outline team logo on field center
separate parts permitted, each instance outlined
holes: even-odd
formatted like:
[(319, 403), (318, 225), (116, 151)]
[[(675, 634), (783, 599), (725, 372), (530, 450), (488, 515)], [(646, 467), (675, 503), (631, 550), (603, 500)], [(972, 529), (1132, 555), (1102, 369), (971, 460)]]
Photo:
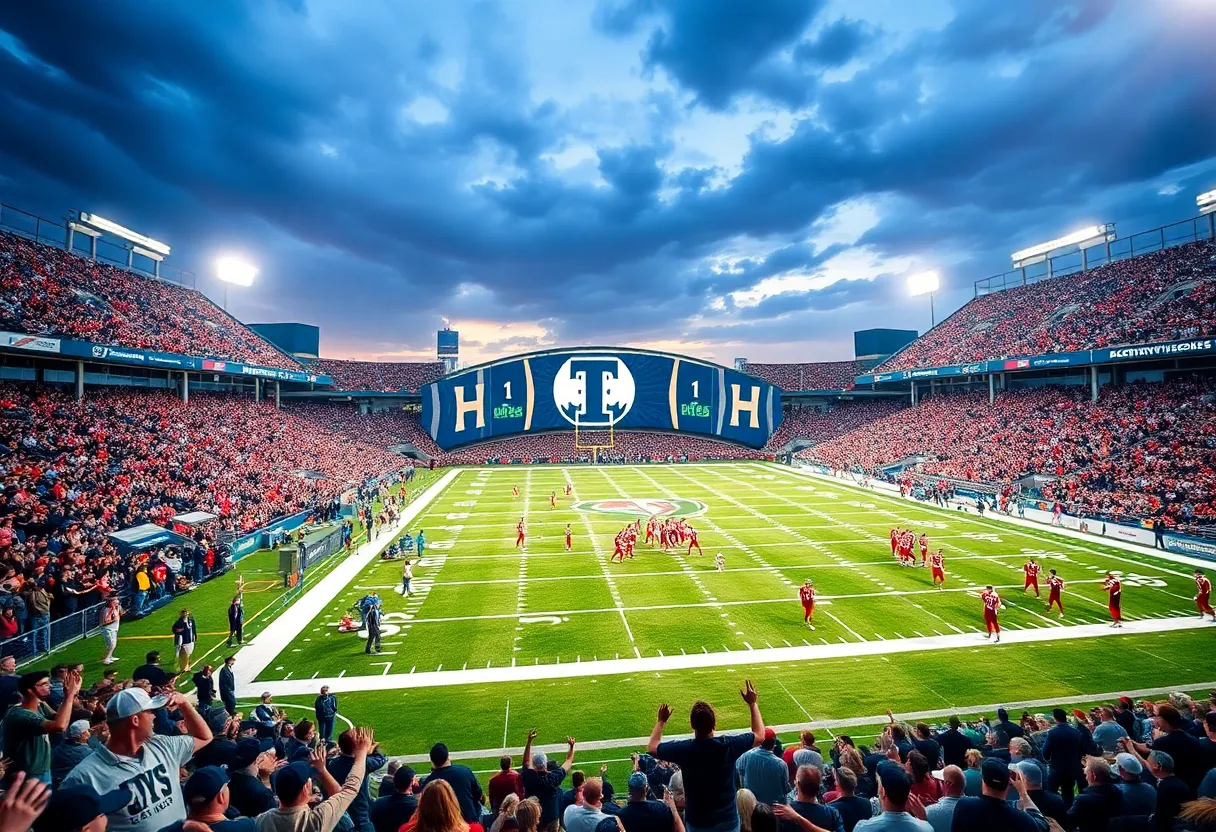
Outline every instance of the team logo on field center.
[(691, 499), (670, 497), (668, 498), (624, 498), (577, 501), (571, 508), (586, 513), (596, 513), (635, 516), (693, 516), (702, 514), (708, 508), (704, 503)]

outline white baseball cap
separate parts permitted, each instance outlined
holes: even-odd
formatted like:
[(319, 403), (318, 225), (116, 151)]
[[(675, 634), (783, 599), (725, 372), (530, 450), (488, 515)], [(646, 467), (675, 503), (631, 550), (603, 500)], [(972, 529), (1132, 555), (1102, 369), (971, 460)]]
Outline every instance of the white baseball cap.
[(127, 718), (148, 710), (153, 710), (166, 706), (169, 696), (150, 697), (142, 688), (133, 687), (124, 689), (113, 696), (109, 701), (106, 708), (107, 722), (112, 722)]

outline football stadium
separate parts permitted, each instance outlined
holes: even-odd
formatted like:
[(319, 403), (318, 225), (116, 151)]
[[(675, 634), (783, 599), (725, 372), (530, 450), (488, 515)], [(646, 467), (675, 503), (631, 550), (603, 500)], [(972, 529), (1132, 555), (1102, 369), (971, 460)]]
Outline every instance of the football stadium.
[[(1035, 241), (1019, 227), (1005, 232), (1003, 272), (901, 270), (897, 322), (930, 313), (929, 328), (856, 328), (849, 360), (794, 339), (790, 361), (759, 343), (732, 341), (733, 363), (677, 341), (575, 337), (498, 349), (462, 342), (459, 318), (428, 330), (425, 361), (326, 353), (349, 311), (341, 297), (305, 316), (290, 301), (228, 309), (261, 275), (254, 259), (226, 256), (202, 282), (149, 214), (125, 208), (119, 185), (104, 209), (0, 204), (0, 744), (0, 830), (353, 830), (357, 832), (811, 832), (818, 830), (1216, 830), (1216, 387), (1216, 192), (1208, 185), (1183, 212), (1154, 227), (1116, 218)], [(0, 14), (4, 59), (35, 66), (38, 39)], [(643, 285), (626, 317), (653, 301)]]

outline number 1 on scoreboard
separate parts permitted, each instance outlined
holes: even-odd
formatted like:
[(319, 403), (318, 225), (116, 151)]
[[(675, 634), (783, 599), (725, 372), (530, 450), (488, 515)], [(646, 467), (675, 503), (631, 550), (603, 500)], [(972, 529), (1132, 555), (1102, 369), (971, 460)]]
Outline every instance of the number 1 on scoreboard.
[(504, 382), (504, 398), (510, 401), (511, 397), (511, 383), (511, 381)]
[(691, 382), (693, 393), (694, 399), (699, 399), (699, 380), (695, 380)]

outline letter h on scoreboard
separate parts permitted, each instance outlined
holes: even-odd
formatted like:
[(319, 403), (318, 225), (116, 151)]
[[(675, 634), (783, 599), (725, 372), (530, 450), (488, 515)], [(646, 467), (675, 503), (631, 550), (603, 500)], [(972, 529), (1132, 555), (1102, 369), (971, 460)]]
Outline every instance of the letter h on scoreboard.
[(759, 429), (760, 387), (753, 385), (750, 389), (750, 398), (742, 399), (741, 384), (731, 383), (731, 409), (730, 426), (739, 427), (740, 412), (745, 412), (749, 413), (749, 428), (754, 429)]
[(470, 413), (475, 414), (475, 428), (479, 430), (484, 429), (485, 425), (484, 400), (484, 383), (479, 382), (474, 385), (474, 397), (470, 400), (465, 400), (465, 393), (466, 387), (457, 385), (454, 389), (455, 401), (455, 432), (463, 432), (466, 428), (466, 416)]

